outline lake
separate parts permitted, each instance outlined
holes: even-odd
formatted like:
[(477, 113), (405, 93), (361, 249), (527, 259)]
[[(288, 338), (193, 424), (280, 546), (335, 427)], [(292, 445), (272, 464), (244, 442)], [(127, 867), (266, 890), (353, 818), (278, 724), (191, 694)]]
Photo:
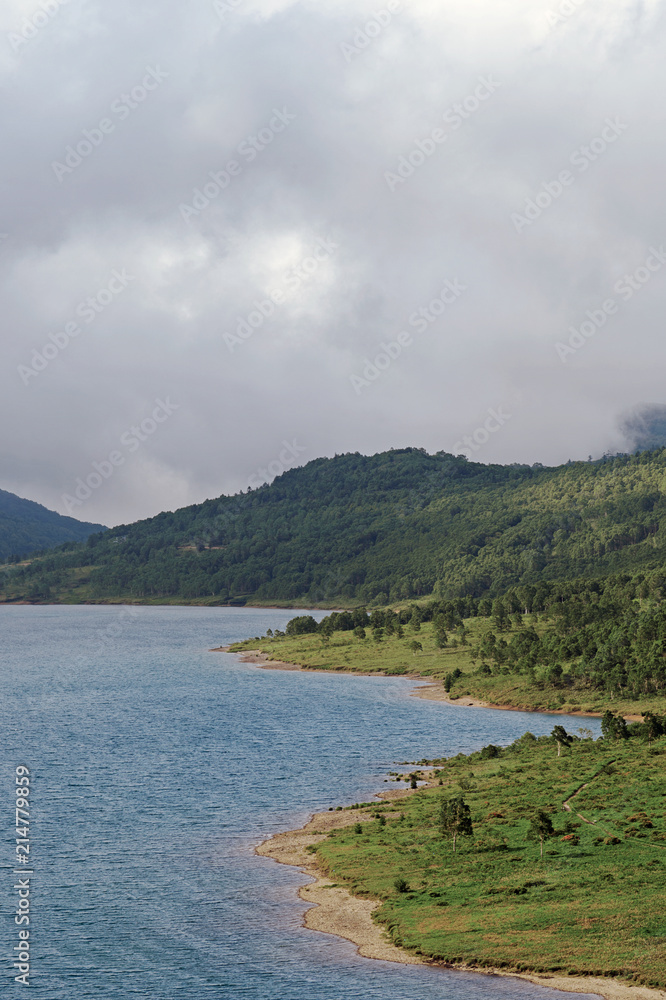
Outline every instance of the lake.
[[(312, 812), (372, 797), (396, 763), (475, 750), (488, 743), (507, 744), (528, 730), (537, 735), (552, 731), (553, 716), (454, 707), (409, 697), (414, 680), (263, 670), (209, 649), (284, 626), (296, 612), (250, 608), (0, 607), (2, 697), (0, 704), (3, 870), (3, 997), (24, 997), (25, 986), (13, 982), (12, 949), (17, 942), (14, 809), (16, 767), (31, 769), (30, 863), (35, 873), (30, 886), (31, 995), (56, 1000), (141, 997), (157, 1000), (461, 1000), (555, 1000), (571, 996), (516, 980), (377, 962), (358, 957), (352, 944), (301, 927), (305, 905), (295, 894), (307, 878), (295, 870), (254, 855), (252, 847), (273, 833), (302, 825)], [(580, 724), (599, 732), (599, 721), (556, 717), (574, 731)]]

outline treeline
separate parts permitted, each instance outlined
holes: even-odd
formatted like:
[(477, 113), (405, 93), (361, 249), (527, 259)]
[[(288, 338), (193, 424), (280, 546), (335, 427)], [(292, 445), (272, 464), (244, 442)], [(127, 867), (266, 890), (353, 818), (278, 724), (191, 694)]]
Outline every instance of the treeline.
[(448, 600), (494, 598), (520, 586), (538, 588), (544, 582), (623, 573), (656, 572), (663, 566), (666, 537), (666, 449), (553, 468), (477, 464), (442, 452), (432, 456), (420, 449), (402, 449), (368, 457), (356, 453), (316, 460), (302, 468), (290, 470), (269, 485), (234, 496), (221, 498), (93, 535), (86, 543), (54, 551), (29, 566), (5, 570), (2, 588), (6, 598), (35, 600), (172, 599), (237, 604), (253, 601), (316, 604), (384, 605), (428, 597)]
[[(493, 617), (493, 625), (473, 652), (481, 661), (480, 670), (487, 673), (513, 673), (525, 675), (536, 688), (548, 685), (559, 689), (586, 688), (605, 691), (609, 694), (634, 698), (661, 693), (666, 689), (666, 610), (663, 576), (659, 573), (651, 577), (641, 574), (579, 584), (568, 596), (562, 591), (557, 599), (546, 602), (543, 618), (548, 626), (538, 631), (533, 625), (525, 626), (520, 612), (509, 615), (504, 606)], [(509, 638), (504, 635), (511, 622), (515, 629)]]
[[(469, 658), (480, 674), (514, 674), (526, 676), (534, 688), (584, 689), (632, 698), (645, 697), (666, 692), (666, 578), (660, 571), (653, 574), (622, 574), (595, 581), (582, 580), (513, 588), (497, 600), (470, 598), (414, 604), (398, 611), (380, 609), (333, 613), (318, 624), (312, 616), (298, 616), (287, 623), (287, 636), (317, 632), (325, 636), (338, 631), (352, 631), (360, 641), (370, 637), (379, 642), (396, 635), (401, 639), (407, 626), (411, 637), (419, 632), (423, 623), (431, 622), (437, 647), (446, 648), (450, 643), (469, 646)], [(485, 619), (485, 627), (475, 630), (477, 638), (470, 643), (468, 623), (472, 619)], [(449, 687), (462, 674), (458, 671), (457, 676), (447, 677)]]

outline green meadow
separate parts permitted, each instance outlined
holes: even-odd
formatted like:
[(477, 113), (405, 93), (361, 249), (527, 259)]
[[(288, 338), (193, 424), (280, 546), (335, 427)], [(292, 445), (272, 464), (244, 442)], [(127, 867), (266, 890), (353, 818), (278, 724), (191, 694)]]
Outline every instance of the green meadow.
[[(666, 987), (666, 736), (649, 742), (643, 737), (595, 740), (578, 737), (560, 752), (553, 738), (525, 736), (506, 749), (488, 748), (478, 753), (434, 762), (433, 786), (420, 787), (408, 799), (362, 806), (363, 822), (334, 832), (313, 849), (333, 883), (347, 887), (353, 894), (382, 901), (374, 916), (397, 945), (433, 961), (515, 971), (613, 977), (650, 986)], [(442, 802), (460, 797), (469, 808), (473, 834), (459, 837), (455, 853), (451, 833), (441, 827)], [(542, 845), (529, 830), (539, 809), (553, 825)], [(426, 776), (422, 763), (406, 776), (410, 783)], [(391, 776), (400, 784), (406, 775)]]

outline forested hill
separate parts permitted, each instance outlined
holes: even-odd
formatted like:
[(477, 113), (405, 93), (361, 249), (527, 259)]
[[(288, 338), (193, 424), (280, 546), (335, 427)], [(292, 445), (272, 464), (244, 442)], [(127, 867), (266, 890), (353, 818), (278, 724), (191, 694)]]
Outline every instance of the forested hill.
[(496, 595), (515, 585), (641, 570), (658, 571), (663, 567), (666, 538), (666, 449), (554, 468), (474, 464), (441, 452), (433, 456), (420, 449), (404, 449), (367, 457), (357, 453), (316, 460), (286, 473), (269, 485), (232, 497), (224, 497), (92, 536), (85, 545), (71, 546), (5, 574), (4, 591), (6, 599), (102, 600), (109, 598), (192, 600), (216, 602), (385, 603), (432, 594), (442, 597)]
[(32, 501), (21, 498), (11, 493), (0, 490), (0, 559), (4, 560), (29, 554), (36, 551), (58, 546), (66, 542), (84, 542), (90, 534), (104, 530), (103, 525), (84, 523), (70, 517), (62, 516)]

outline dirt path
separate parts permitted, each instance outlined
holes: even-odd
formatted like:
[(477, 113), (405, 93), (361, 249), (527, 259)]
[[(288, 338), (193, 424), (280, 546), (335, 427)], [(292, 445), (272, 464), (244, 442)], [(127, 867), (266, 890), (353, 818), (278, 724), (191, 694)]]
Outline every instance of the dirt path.
[[(603, 767), (592, 776), (589, 781), (581, 785), (573, 794), (563, 801), (562, 805), (565, 811), (573, 812), (570, 801), (591, 784), (593, 780), (601, 774), (608, 765), (615, 763), (616, 758), (604, 763)], [(585, 823), (596, 827), (609, 837), (617, 837), (617, 832), (608, 829), (600, 825), (599, 821), (593, 821), (588, 819), (580, 813), (576, 811), (575, 815)], [(666, 847), (649, 841), (641, 842), (641, 846), (651, 848), (666, 850)]]
[[(591, 782), (603, 772), (605, 768), (614, 763), (616, 759), (612, 759), (604, 764), (589, 780), (583, 784), (571, 795), (563, 801), (562, 805), (564, 810), (571, 812), (572, 808), (569, 803), (578, 795), (591, 784)], [(598, 826), (598, 821), (592, 821), (586, 818), (580, 813), (576, 812), (575, 815), (588, 825)], [(602, 827), (599, 827), (609, 836), (615, 835), (610, 832)]]

